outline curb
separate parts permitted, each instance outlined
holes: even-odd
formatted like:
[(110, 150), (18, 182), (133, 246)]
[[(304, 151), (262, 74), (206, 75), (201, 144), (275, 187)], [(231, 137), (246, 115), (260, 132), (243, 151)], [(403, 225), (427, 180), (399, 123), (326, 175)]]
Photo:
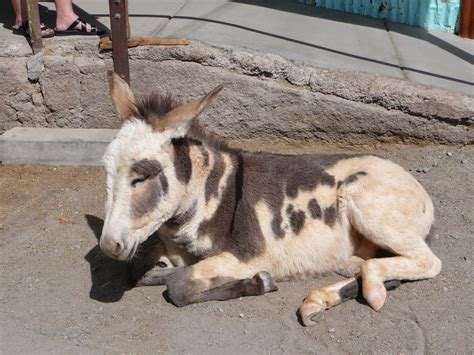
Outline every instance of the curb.
[(117, 130), (109, 129), (80, 129), (58, 128), (29, 128), (17, 127), (9, 130), (0, 136), (0, 161), (4, 164), (19, 164), (26, 163), (56, 165), (98, 166), (102, 165), (101, 160), (105, 150), (111, 140), (115, 137)]

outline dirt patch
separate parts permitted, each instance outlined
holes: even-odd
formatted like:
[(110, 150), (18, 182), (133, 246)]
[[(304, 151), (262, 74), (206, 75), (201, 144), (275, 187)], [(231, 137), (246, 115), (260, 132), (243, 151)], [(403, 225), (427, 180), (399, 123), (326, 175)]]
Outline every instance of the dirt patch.
[[(177, 309), (163, 298), (164, 287), (128, 289), (125, 278), (126, 265), (102, 257), (97, 247), (97, 239), (101, 228), (105, 198), (105, 182), (101, 168), (46, 167), (40, 166), (0, 166), (0, 259), (1, 277), (0, 306), (1, 348), (5, 353), (32, 352), (72, 353), (76, 352), (99, 353), (328, 353), (443, 353), (447, 352), (468, 353), (474, 348), (473, 331), (472, 275), (474, 214), (472, 206), (474, 191), (474, 148), (385, 146), (375, 152), (380, 155), (388, 157), (410, 170), (426, 188), (434, 201), (437, 217), (431, 247), (443, 262), (443, 272), (435, 279), (403, 284), (396, 290), (389, 293), (388, 301), (380, 312), (374, 312), (363, 302), (349, 301), (327, 312), (321, 322), (312, 328), (304, 328), (297, 322), (296, 311), (302, 300), (311, 289), (342, 278), (336, 275), (301, 281), (279, 283), (280, 291), (258, 297), (251, 297), (223, 302), (210, 302)], [(270, 147), (274, 151), (296, 152), (335, 151), (328, 147), (289, 147), (283, 144)]]

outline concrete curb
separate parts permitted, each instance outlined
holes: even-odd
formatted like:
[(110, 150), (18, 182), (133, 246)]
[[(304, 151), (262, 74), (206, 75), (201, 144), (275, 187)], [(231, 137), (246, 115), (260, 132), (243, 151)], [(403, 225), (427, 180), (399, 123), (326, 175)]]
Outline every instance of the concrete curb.
[(0, 138), (0, 161), (4, 164), (13, 164), (30, 163), (54, 165), (68, 165), (97, 166), (101, 165), (101, 159), (107, 146), (117, 133), (117, 130), (105, 129), (30, 128), (16, 127), (4, 133)]

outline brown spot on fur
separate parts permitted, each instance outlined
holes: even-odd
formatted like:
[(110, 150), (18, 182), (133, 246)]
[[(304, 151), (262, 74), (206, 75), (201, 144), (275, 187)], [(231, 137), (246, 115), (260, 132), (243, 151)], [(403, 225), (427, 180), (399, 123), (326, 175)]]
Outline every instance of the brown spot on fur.
[[(227, 179), (219, 204), (215, 213), (211, 219), (202, 222), (198, 230), (198, 234), (203, 234), (209, 236), (213, 242), (213, 248), (219, 250), (227, 250), (242, 259), (249, 258), (248, 253), (254, 256), (259, 254), (259, 250), (257, 246), (260, 242), (260, 237), (253, 234), (253, 227), (258, 226), (258, 221), (254, 220), (251, 216), (241, 214), (238, 206), (241, 201), (242, 193), (242, 177), (239, 168), (239, 162), (234, 155), (231, 158), (232, 170)], [(217, 155), (217, 152), (212, 153)]]
[(178, 214), (171, 218), (166, 222), (165, 221), (165, 226), (169, 227), (174, 228), (181, 226), (189, 222), (195, 215), (197, 211), (197, 203), (195, 200), (191, 205), (185, 212)]
[(238, 152), (239, 151), (229, 148), (227, 143), (224, 139), (212, 132), (208, 132), (202, 128), (197, 120), (194, 120), (191, 125), (188, 131), (187, 136), (194, 140), (200, 141), (204, 143), (213, 150), (216, 151)]
[(224, 174), (225, 170), (225, 163), (222, 157), (218, 152), (214, 152), (214, 164), (207, 178), (205, 186), (205, 198), (207, 203), (210, 200), (212, 196), (218, 196), (218, 188), (220, 180)]
[(352, 183), (356, 181), (357, 181), (359, 176), (366, 176), (367, 174), (367, 173), (363, 171), (360, 171), (356, 173), (348, 176), (344, 181), (343, 183), (347, 184)]
[(131, 203), (131, 211), (133, 216), (137, 218), (141, 217), (154, 208), (158, 203), (161, 196), (161, 190), (159, 185), (155, 179), (150, 180), (152, 181), (147, 181), (145, 187), (139, 191), (134, 192)]
[(314, 219), (318, 219), (322, 218), (322, 211), (320, 206), (316, 199), (311, 199), (308, 203), (308, 209), (312, 218)]
[(337, 217), (337, 212), (336, 205), (334, 204), (324, 210), (324, 220), (325, 224), (331, 227), (333, 227), (336, 221)]
[(143, 159), (141, 160), (136, 162), (132, 164), (131, 169), (134, 172), (140, 175), (147, 176), (145, 177), (152, 176), (157, 176), (162, 170), (162, 165), (156, 160)]
[(206, 148), (202, 145), (202, 144), (198, 146), (198, 148), (203, 158), (203, 161), (204, 167), (208, 167), (209, 165), (209, 154)]
[(271, 223), (271, 227), (276, 238), (282, 238), (286, 234), (282, 228), (282, 220), (281, 211), (284, 203), (285, 193), (291, 198), (295, 198), (299, 191), (310, 191), (320, 184), (331, 186), (335, 186), (335, 178), (324, 171), (324, 168), (329, 167), (341, 160), (353, 157), (353, 155), (337, 154), (339, 155), (301, 155), (297, 156), (289, 155), (276, 155), (268, 153), (261, 152), (257, 153), (242, 153), (246, 168), (251, 171), (247, 174), (252, 175), (252, 184), (256, 184), (254, 194), (263, 198), (270, 208), (274, 216)]
[(169, 187), (168, 180), (166, 176), (165, 176), (163, 172), (159, 175), (159, 181), (160, 179), (161, 186), (165, 195), (168, 193)]
[(185, 184), (187, 184), (191, 178), (192, 172), (192, 162), (190, 156), (190, 148), (189, 141), (183, 137), (178, 139), (173, 139), (172, 143), (174, 150), (174, 166), (176, 171), (176, 175), (179, 181)]
[(291, 214), (290, 219), (290, 224), (294, 233), (298, 235), (299, 231), (304, 227), (305, 221), (306, 216), (304, 211), (298, 210), (300, 211), (295, 211)]
[(360, 290), (359, 282), (361, 282), (360, 278), (359, 278), (355, 280), (354, 280), (342, 287), (339, 291), (339, 295), (341, 299), (341, 302), (344, 302), (348, 300), (356, 298), (359, 294)]
[(361, 176), (365, 176), (368, 174), (364, 171), (360, 171), (358, 172), (350, 175), (343, 180), (345, 181), (339, 181), (337, 185), (338, 189), (341, 185), (345, 184), (349, 184), (357, 181), (360, 175)]

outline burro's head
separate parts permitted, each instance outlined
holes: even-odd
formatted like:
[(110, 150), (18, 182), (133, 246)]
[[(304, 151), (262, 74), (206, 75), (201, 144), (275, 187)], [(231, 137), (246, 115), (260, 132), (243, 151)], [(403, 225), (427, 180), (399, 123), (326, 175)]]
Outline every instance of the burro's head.
[(143, 97), (135, 97), (126, 82), (112, 72), (108, 72), (110, 89), (113, 104), (122, 122), (122, 126), (116, 137), (107, 148), (103, 160), (107, 176), (107, 189), (106, 216), (100, 240), (100, 248), (106, 255), (119, 260), (130, 260), (136, 252), (138, 245), (160, 228), (162, 224), (174, 216), (185, 193), (185, 186), (182, 175), (182, 166), (177, 170), (177, 165), (192, 163), (179, 156), (179, 142), (186, 134), (193, 120), (212, 100), (223, 87), (218, 87), (200, 99), (179, 106), (168, 96), (162, 96), (155, 94)]

